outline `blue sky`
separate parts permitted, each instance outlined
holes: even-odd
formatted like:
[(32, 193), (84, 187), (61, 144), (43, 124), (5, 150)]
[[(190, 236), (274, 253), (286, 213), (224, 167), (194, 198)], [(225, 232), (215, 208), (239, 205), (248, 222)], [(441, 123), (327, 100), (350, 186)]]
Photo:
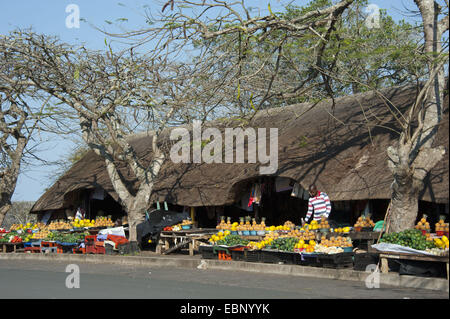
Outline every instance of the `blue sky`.
[[(127, 18), (128, 22), (120, 22), (130, 30), (144, 26), (144, 19), (141, 15), (143, 11), (143, 6), (147, 5), (154, 12), (160, 11), (165, 1), (147, 0), (43, 0), (36, 1), (32, 0), (16, 0), (14, 1), (2, 1), (0, 12), (0, 34), (5, 34), (17, 28), (33, 28), (35, 32), (58, 36), (65, 42), (74, 43), (84, 42), (88, 48), (100, 50), (105, 48), (105, 35), (94, 29), (89, 24), (81, 22), (80, 28), (66, 28), (66, 18), (70, 14), (66, 12), (66, 7), (71, 4), (76, 4), (80, 11), (80, 17), (100, 27), (107, 27), (111, 30), (115, 30), (105, 20), (113, 22), (120, 18)], [(28, 168), (20, 175), (13, 201), (25, 200), (33, 201), (38, 199), (49, 185), (49, 176), (54, 171), (54, 167), (42, 166), (37, 163)], [(51, 136), (51, 139), (39, 153), (39, 156), (49, 161), (53, 161), (61, 158), (73, 148), (73, 143), (65, 136)], [(386, 10), (396, 20), (403, 19), (412, 21), (407, 17), (401, 15), (405, 7), (415, 9), (415, 5), (412, 0), (373, 0), (368, 2)], [(300, 5), (305, 4), (309, 1), (288, 1), (278, 0), (267, 1), (247, 1), (246, 3), (252, 6), (256, 4), (263, 12), (267, 6), (270, 2), (273, 11), (279, 9), (281, 5), (292, 2)]]

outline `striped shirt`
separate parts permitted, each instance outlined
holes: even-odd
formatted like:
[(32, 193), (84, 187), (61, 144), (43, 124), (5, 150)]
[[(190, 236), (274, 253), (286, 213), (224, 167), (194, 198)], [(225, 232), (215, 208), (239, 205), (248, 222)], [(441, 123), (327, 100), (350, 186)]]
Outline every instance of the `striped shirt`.
[(319, 221), (323, 215), (327, 219), (331, 211), (331, 203), (327, 194), (323, 192), (318, 192), (316, 196), (314, 197), (310, 197), (309, 200), (308, 207), (308, 211), (306, 217), (307, 222), (310, 218), (314, 210), (314, 220)]

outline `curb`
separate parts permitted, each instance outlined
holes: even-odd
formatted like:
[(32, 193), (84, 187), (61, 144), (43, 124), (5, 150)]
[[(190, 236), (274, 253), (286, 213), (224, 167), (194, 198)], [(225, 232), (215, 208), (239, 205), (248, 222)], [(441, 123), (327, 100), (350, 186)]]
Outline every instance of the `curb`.
[[(33, 254), (22, 254), (0, 253), (0, 260), (26, 260), (80, 262), (89, 263), (103, 263), (123, 265), (184, 268), (197, 269), (207, 269), (241, 271), (280, 275), (285, 275), (340, 280), (365, 282), (373, 273), (348, 269), (335, 269), (290, 265), (259, 263), (255, 263), (240, 261), (227, 261), (207, 259), (162, 257), (158, 256), (152, 257), (128, 256), (91, 255)], [(449, 292), (449, 280), (441, 278), (429, 278), (401, 275), (394, 273), (379, 273), (379, 282), (380, 288), (390, 288), (394, 287), (405, 288), (412, 288), (434, 290)]]

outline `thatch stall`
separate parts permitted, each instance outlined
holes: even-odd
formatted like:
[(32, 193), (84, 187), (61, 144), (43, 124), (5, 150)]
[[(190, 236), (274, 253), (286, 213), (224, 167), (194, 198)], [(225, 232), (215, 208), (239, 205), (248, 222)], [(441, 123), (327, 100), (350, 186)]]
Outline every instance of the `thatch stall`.
[[(256, 115), (246, 121), (228, 119), (205, 123), (202, 128), (213, 127), (221, 129), (242, 126), (255, 128), (278, 128), (278, 171), (270, 176), (261, 176), (259, 163), (175, 164), (168, 159), (163, 166), (151, 197), (151, 202), (166, 202), (176, 206), (198, 207), (197, 216), (209, 213), (211, 220), (224, 213), (224, 207), (236, 206), (254, 182), (263, 180), (274, 183), (276, 177), (284, 177), (297, 182), (306, 190), (311, 183), (316, 183), (320, 190), (325, 191), (334, 203), (368, 200), (383, 202), (382, 207), (391, 195), (392, 176), (387, 166), (386, 148), (398, 138), (398, 125), (392, 114), (397, 109), (405, 112), (415, 100), (416, 87), (398, 87), (381, 91), (386, 99), (373, 91), (340, 98), (324, 100), (316, 104), (305, 103), (259, 111)], [(50, 188), (43, 195), (32, 208), (33, 213), (64, 209), (70, 205), (69, 195), (76, 190), (102, 188), (113, 199), (118, 201), (105, 169), (104, 161), (90, 151)], [(432, 171), (420, 196), (421, 203), (428, 203), (448, 205), (448, 96), (445, 97), (444, 114), (435, 145), (445, 145), (447, 152), (445, 157)], [(130, 141), (145, 162), (151, 158), (151, 137), (146, 132), (132, 137)], [(130, 189), (136, 189), (137, 183), (131, 172), (122, 166), (121, 172), (128, 180)], [(299, 207), (295, 214), (305, 214), (303, 199), (295, 198), (292, 207)], [(278, 199), (279, 205), (265, 205), (274, 210), (290, 198), (290, 192)], [(160, 141), (168, 141), (169, 130), (166, 130)]]

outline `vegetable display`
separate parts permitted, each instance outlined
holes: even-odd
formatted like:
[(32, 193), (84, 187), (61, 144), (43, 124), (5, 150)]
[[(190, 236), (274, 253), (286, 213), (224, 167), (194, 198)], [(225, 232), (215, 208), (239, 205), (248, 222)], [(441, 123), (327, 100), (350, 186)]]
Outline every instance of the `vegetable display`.
[(275, 249), (283, 251), (294, 251), (294, 249), (299, 240), (297, 239), (299, 238), (290, 237), (286, 237), (288, 238), (278, 238), (274, 240), (271, 242), (270, 246), (267, 247), (270, 249)]
[(417, 229), (411, 229), (396, 233), (384, 234), (379, 243), (386, 243), (397, 244), (403, 246), (409, 247), (418, 250), (424, 250), (428, 249), (435, 248), (435, 243), (431, 240), (427, 240), (427, 237), (423, 235), (421, 231)]
[(238, 235), (229, 235), (218, 241), (215, 243), (218, 245), (234, 246), (241, 245), (245, 246), (250, 242), (247, 240), (243, 239)]

